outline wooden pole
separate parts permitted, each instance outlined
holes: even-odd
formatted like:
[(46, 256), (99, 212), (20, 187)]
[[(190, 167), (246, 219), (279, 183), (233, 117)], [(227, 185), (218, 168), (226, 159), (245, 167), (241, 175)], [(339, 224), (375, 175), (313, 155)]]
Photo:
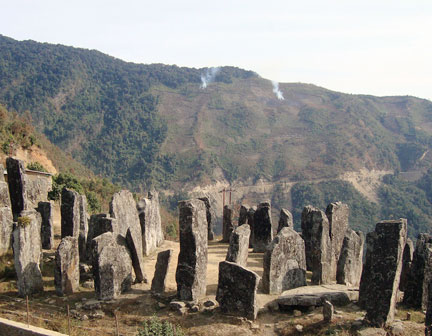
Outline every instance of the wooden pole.
[(68, 335), (71, 335), (70, 320), (70, 311), (68, 303), (67, 305), (67, 312), (68, 328)]
[(118, 321), (117, 312), (114, 312), (115, 321), (116, 325), (116, 336), (120, 336), (119, 329), (119, 325)]
[(26, 303), (27, 319), (27, 326), (30, 327), (29, 323), (30, 319), (29, 314), (29, 304), (28, 295), (26, 295)]

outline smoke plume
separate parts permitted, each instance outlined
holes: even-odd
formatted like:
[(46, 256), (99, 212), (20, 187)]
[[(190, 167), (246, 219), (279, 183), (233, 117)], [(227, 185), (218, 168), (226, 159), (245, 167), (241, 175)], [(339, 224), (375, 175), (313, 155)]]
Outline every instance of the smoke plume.
[(215, 78), (218, 73), (219, 73), (220, 69), (219, 67), (211, 67), (206, 70), (206, 72), (201, 75), (201, 79), (202, 83), (201, 84), (201, 88), (204, 89), (208, 86), (207, 85), (214, 81)]
[(280, 100), (284, 100), (283, 94), (282, 93), (279, 89), (279, 83), (275, 81), (272, 81), (273, 88), (273, 92), (275, 93), (277, 98)]

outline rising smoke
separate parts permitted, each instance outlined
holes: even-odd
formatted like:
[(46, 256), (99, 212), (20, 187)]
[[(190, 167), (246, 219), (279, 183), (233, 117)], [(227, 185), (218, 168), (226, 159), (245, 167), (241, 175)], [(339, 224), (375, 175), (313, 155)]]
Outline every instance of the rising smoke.
[(220, 67), (211, 67), (206, 70), (206, 72), (201, 75), (201, 79), (202, 83), (201, 84), (201, 88), (204, 89), (208, 86), (207, 85), (214, 81), (216, 76), (219, 72), (220, 71)]
[(279, 83), (275, 81), (272, 81), (273, 89), (273, 91), (276, 95), (279, 100), (284, 100), (283, 94), (282, 93), (279, 89)]

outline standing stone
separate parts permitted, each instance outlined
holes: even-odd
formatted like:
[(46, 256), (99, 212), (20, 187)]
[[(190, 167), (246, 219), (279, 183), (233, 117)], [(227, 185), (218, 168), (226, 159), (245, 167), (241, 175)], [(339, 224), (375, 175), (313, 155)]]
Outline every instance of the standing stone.
[(278, 226), (277, 233), (278, 233), (285, 227), (289, 227), (293, 229), (294, 229), (293, 218), (293, 217), (290, 211), (287, 210), (282, 208), (280, 212), (280, 216)]
[(158, 253), (154, 276), (152, 282), (151, 287), (151, 291), (158, 293), (162, 293), (165, 291), (166, 281), (169, 265), (173, 252), (174, 251), (170, 249)]
[(428, 295), (427, 306), (425, 322), (425, 336), (432, 336), (432, 283), (431, 281), (428, 285)]
[(212, 210), (209, 199), (206, 195), (206, 197), (202, 197), (198, 199), (202, 201), (205, 203), (206, 207), (206, 215), (208, 227), (208, 240), (214, 240), (213, 222), (212, 222), (216, 217)]
[(263, 287), (263, 292), (269, 294), (279, 294), (286, 290), (302, 286), (306, 286), (306, 268), (305, 245), (303, 240), (297, 232), (290, 227), (283, 227), (269, 246), (265, 252), (263, 261), (264, 269), (262, 281)]
[[(0, 181), (0, 256), (6, 253), (9, 249), (11, 245), (11, 239), (13, 227), (13, 219), (10, 199), (9, 195), (8, 186), (6, 182)], [(0, 165), (0, 172), (3, 174), (4, 169), (2, 165)]]
[(248, 205), (242, 204), (240, 207), (239, 213), (238, 226), (240, 226), (244, 224), (248, 223), (248, 212), (250, 208)]
[(338, 261), (336, 278), (338, 284), (342, 284), (355, 287), (359, 286), (363, 263), (364, 235), (360, 230), (356, 232), (352, 229), (348, 229), (345, 234), (340, 257)]
[(41, 229), (41, 233), (42, 249), (49, 250), (54, 247), (54, 232), (53, 217), (52, 219), (53, 213), (53, 206), (51, 202), (39, 202), (37, 210), (40, 214), (42, 219)]
[(79, 258), (78, 239), (70, 236), (63, 238), (55, 254), (55, 259), (54, 282), (57, 295), (62, 296), (66, 294), (72, 294), (78, 290), (79, 286), (80, 273), (79, 270)]
[(87, 237), (86, 252), (86, 258), (91, 264), (92, 258), (92, 240), (102, 234), (106, 232), (118, 232), (117, 220), (108, 216), (107, 214), (95, 214), (91, 216), (89, 222), (89, 229)]
[(39, 213), (33, 210), (34, 211), (22, 211), (18, 218), (18, 222), (13, 232), (13, 242), (14, 262), (17, 275), (17, 280), (18, 294), (22, 297), (43, 291), (43, 282), (40, 268), (41, 256), (41, 240), (40, 236), (41, 224), (41, 217)]
[(137, 282), (147, 281), (144, 274), (143, 245), (140, 222), (136, 203), (131, 192), (127, 190), (122, 190), (122, 191), (115, 193), (110, 203), (110, 215), (117, 220), (117, 226), (118, 232), (116, 232), (126, 239), (128, 248), (131, 250), (132, 262), (136, 277)]
[(334, 308), (332, 303), (330, 301), (324, 300), (323, 303), (323, 320), (328, 323), (332, 321), (334, 312)]
[(308, 269), (312, 270), (312, 284), (328, 284), (332, 282), (331, 269), (331, 263), (332, 253), (329, 231), (329, 223), (327, 217), (324, 212), (311, 206), (306, 206), (303, 210), (301, 217), (302, 236), (305, 242), (306, 262)]
[(81, 198), (79, 193), (74, 190), (68, 189), (65, 186), (62, 190), (61, 199), (61, 239), (67, 236), (71, 236), (77, 238), (79, 237), (80, 229), (80, 202)]
[(219, 303), (222, 312), (245, 317), (251, 320), (255, 320), (258, 312), (257, 295), (257, 290), (260, 278), (256, 273), (245, 268), (235, 263), (226, 261), (219, 262), (219, 272), (218, 285), (216, 299)]
[(326, 209), (326, 215), (328, 219), (329, 223), (329, 232), (331, 243), (332, 256), (331, 257), (331, 281), (336, 281), (337, 268), (338, 262), (341, 252), (342, 247), (346, 232), (348, 228), (349, 210), (348, 205), (341, 202), (333, 202), (328, 205)]
[(223, 217), (222, 238), (222, 242), (229, 242), (231, 234), (234, 228), (233, 220), (234, 210), (232, 206), (230, 205), (225, 205), (223, 209)]
[(372, 326), (381, 327), (393, 321), (402, 266), (402, 256), (407, 237), (407, 222), (405, 218), (398, 220), (388, 220), (377, 223), (375, 231), (367, 234), (366, 241), (367, 248), (366, 255), (366, 261), (362, 273), (359, 294), (359, 304), (365, 307), (366, 313), (365, 320), (369, 322)]
[(142, 243), (143, 253), (148, 256), (156, 250), (156, 247), (160, 246), (163, 243), (164, 239), (161, 222), (160, 212), (159, 205), (158, 193), (154, 191), (148, 193), (148, 198), (143, 198), (139, 201), (137, 206), (139, 217), (142, 239)]
[(408, 277), (404, 294), (404, 304), (424, 310), (427, 308), (428, 290), (428, 285), (432, 280), (432, 236), (428, 234), (420, 234), (417, 240), (416, 247), (413, 258), (411, 269)]
[(130, 254), (126, 246), (126, 242), (124, 238), (116, 233), (107, 232), (93, 239), (92, 244), (92, 251), (93, 255), (92, 259), (95, 290), (98, 299), (103, 300), (110, 300), (116, 298), (122, 293), (130, 289), (132, 282), (132, 266)]
[(10, 198), (12, 209), (13, 214), (16, 216), (24, 210), (28, 210), (25, 205), (26, 205), (25, 195), (27, 186), (25, 176), (25, 169), (24, 162), (20, 160), (9, 157), (6, 160), (6, 165), (7, 169), (9, 190)]
[(254, 214), (254, 231), (253, 252), (265, 252), (268, 246), (273, 240), (273, 233), (271, 217), (271, 206), (269, 202), (263, 202), (258, 205), (257, 209)]
[(206, 208), (204, 202), (194, 198), (194, 200), (180, 201), (179, 206), (180, 249), (178, 260), (176, 273), (177, 291), (177, 295), (180, 300), (189, 301), (195, 301), (206, 294), (206, 276), (208, 255), (207, 254), (208, 240), (207, 242), (208, 233), (206, 215)]
[(226, 260), (227, 261), (233, 262), (245, 267), (247, 266), (248, 252), (250, 233), (250, 228), (248, 224), (244, 224), (244, 225), (236, 227), (231, 234), (229, 246), (227, 253)]
[(253, 248), (254, 238), (254, 215), (257, 208), (254, 206), (250, 208), (249, 208), (247, 216), (247, 222), (250, 227), (251, 232), (250, 236), (249, 245), (250, 248)]
[(403, 263), (402, 267), (401, 278), (399, 286), (400, 291), (405, 291), (409, 276), (412, 264), (414, 252), (414, 246), (413, 241), (409, 238), (407, 238), (407, 241), (404, 248), (403, 257)]
[(88, 224), (87, 199), (85, 195), (80, 195), (79, 200), (80, 227), (79, 232), (78, 240), (80, 261), (84, 262), (86, 258), (86, 246), (89, 228)]

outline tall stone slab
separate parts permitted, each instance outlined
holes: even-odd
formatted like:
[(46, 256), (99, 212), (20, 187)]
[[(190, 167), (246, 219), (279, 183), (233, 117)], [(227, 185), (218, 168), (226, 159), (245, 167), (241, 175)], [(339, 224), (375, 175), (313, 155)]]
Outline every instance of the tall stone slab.
[(33, 210), (34, 211), (22, 211), (18, 218), (17, 224), (13, 232), (13, 242), (14, 262), (17, 275), (17, 279), (18, 295), (22, 297), (43, 291), (43, 281), (40, 268), (41, 256), (41, 240), (40, 236), (41, 224), (41, 216), (37, 211)]
[(342, 246), (340, 257), (338, 261), (336, 278), (338, 284), (342, 284), (355, 287), (359, 287), (363, 263), (363, 258), (364, 240), (365, 242), (364, 234), (360, 231), (355, 231), (351, 229), (348, 229), (345, 234)]
[(245, 317), (251, 320), (255, 320), (259, 309), (257, 302), (257, 290), (260, 278), (256, 273), (245, 268), (235, 263), (226, 261), (219, 262), (219, 272), (218, 285), (216, 299), (219, 303), (221, 309), (223, 313)]
[(413, 241), (409, 238), (407, 238), (407, 241), (404, 248), (403, 257), (403, 263), (402, 267), (401, 278), (399, 286), (399, 288), (401, 291), (405, 292), (411, 269), (413, 259), (414, 251), (414, 245)]
[(286, 209), (282, 208), (280, 212), (280, 217), (279, 219), (277, 233), (278, 233), (285, 227), (289, 227), (293, 229), (294, 229), (293, 218), (291, 212)]
[(169, 264), (174, 250), (169, 249), (158, 253), (157, 260), (155, 268), (154, 276), (151, 285), (151, 291), (157, 293), (162, 293), (165, 291), (167, 272), (168, 274)]
[(92, 258), (93, 272), (96, 296), (101, 300), (109, 300), (117, 298), (120, 294), (130, 289), (133, 282), (131, 257), (127, 248), (125, 238), (115, 233), (107, 232), (100, 235), (92, 240)]
[(250, 228), (248, 224), (243, 224), (243, 225), (235, 227), (231, 235), (230, 240), (229, 247), (227, 252), (226, 261), (234, 262), (244, 267), (248, 266), (247, 265), (248, 253), (250, 233)]
[(86, 260), (91, 263), (92, 259), (92, 240), (102, 234), (106, 232), (118, 232), (118, 227), (117, 220), (113, 218), (106, 214), (95, 214), (91, 216), (89, 222), (89, 229), (87, 237), (86, 250)]
[(78, 238), (80, 233), (80, 223), (81, 219), (80, 210), (80, 206), (81, 196), (77, 191), (63, 187), (61, 195), (61, 238), (68, 236)]
[(265, 252), (267, 248), (273, 240), (273, 233), (271, 215), (271, 206), (269, 202), (264, 202), (259, 204), (254, 214), (254, 230), (253, 252)]
[(303, 240), (299, 234), (290, 227), (283, 227), (266, 250), (263, 261), (264, 269), (262, 281), (263, 288), (263, 292), (269, 294), (279, 294), (286, 290), (303, 286), (306, 286), (306, 266), (305, 245)]
[(372, 326), (381, 327), (393, 321), (402, 266), (402, 256), (407, 237), (407, 222), (405, 218), (398, 220), (392, 220), (382, 221), (376, 224), (375, 231), (367, 234), (366, 241), (367, 248), (366, 253), (366, 259), (362, 273), (359, 294), (359, 304), (365, 308), (366, 312), (365, 320)]
[(328, 284), (332, 282), (332, 273), (331, 269), (332, 249), (329, 231), (329, 223), (326, 214), (322, 211), (311, 206), (306, 206), (303, 210), (301, 218), (302, 236), (305, 242), (306, 262), (308, 269), (312, 271), (312, 284)]
[(248, 212), (250, 208), (248, 205), (244, 204), (243, 203), (240, 207), (239, 212), (238, 226), (249, 223), (248, 222)]
[(79, 267), (79, 245), (78, 238), (66, 236), (61, 241), (55, 254), (55, 258), (54, 281), (56, 293), (60, 296), (72, 294), (78, 291), (79, 287), (80, 274)]
[(79, 198), (79, 205), (80, 223), (78, 240), (80, 261), (85, 263), (86, 257), (86, 247), (89, 227), (88, 226), (88, 212), (87, 199), (85, 195), (80, 195)]
[(250, 227), (251, 232), (250, 236), (249, 245), (250, 248), (253, 248), (254, 238), (254, 215), (257, 208), (256, 206), (252, 206), (254, 207), (250, 207), (247, 214), (247, 223)]
[(230, 205), (225, 205), (223, 209), (222, 238), (222, 242), (229, 242), (231, 234), (234, 228), (233, 218), (234, 212), (234, 208)]
[(49, 250), (54, 247), (54, 232), (53, 213), (54, 209), (53, 208), (53, 204), (50, 202), (39, 202), (38, 205), (37, 210), (40, 214), (42, 219), (41, 229), (41, 233), (42, 249)]
[(148, 193), (148, 198), (142, 198), (138, 203), (137, 209), (138, 209), (141, 230), (142, 238), (143, 253), (146, 255), (149, 255), (155, 251), (157, 247), (163, 243), (164, 239), (161, 222), (158, 193), (154, 191)]
[(20, 160), (10, 157), (6, 158), (6, 165), (8, 177), (8, 181), (10, 198), (12, 209), (13, 215), (17, 216), (24, 210), (29, 210), (26, 204), (25, 195), (27, 187), (27, 182), (25, 176), (25, 169), (24, 162)]
[(216, 217), (211, 207), (209, 197), (205, 196), (198, 199), (204, 202), (206, 206), (206, 215), (208, 227), (208, 239), (209, 241), (214, 240), (213, 221)]
[(117, 220), (117, 226), (118, 232), (122, 237), (126, 238), (127, 244), (131, 252), (132, 258), (132, 262), (136, 277), (137, 282), (147, 281), (144, 272), (144, 261), (142, 252), (143, 250), (143, 242), (141, 232), (141, 226), (138, 214), (136, 203), (131, 192), (127, 190), (122, 190), (122, 191), (115, 193), (110, 203), (110, 215)]
[(428, 284), (428, 294), (427, 307), (425, 321), (425, 336), (432, 336), (432, 282)]
[(428, 285), (432, 280), (432, 236), (428, 234), (420, 234), (417, 239), (416, 246), (413, 257), (411, 269), (406, 283), (403, 302), (407, 305), (424, 310), (427, 308), (428, 290)]
[(342, 247), (346, 232), (348, 228), (349, 210), (348, 205), (341, 202), (333, 202), (328, 205), (326, 209), (326, 215), (328, 219), (329, 223), (329, 232), (331, 243), (332, 256), (331, 259), (331, 281), (336, 281), (337, 268), (338, 262), (341, 252)]
[[(11, 241), (13, 226), (13, 220), (12, 211), (7, 182), (0, 181), (0, 256), (4, 254), (8, 251), (11, 246)], [(3, 173), (4, 169), (2, 165), (0, 165), (0, 172)]]
[(208, 235), (206, 215), (206, 208), (204, 202), (196, 199), (179, 202), (179, 216), (180, 238), (180, 253), (179, 253), (176, 273), (177, 291), (177, 295), (180, 300), (189, 301), (195, 301), (206, 294), (206, 277), (208, 254), (208, 243), (207, 239)]

